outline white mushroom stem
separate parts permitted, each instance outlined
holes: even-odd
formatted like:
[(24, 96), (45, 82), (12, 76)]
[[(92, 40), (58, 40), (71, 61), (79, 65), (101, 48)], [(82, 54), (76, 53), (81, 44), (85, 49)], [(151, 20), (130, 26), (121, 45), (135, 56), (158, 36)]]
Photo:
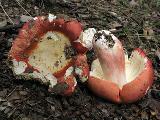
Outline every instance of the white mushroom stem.
[[(95, 36), (93, 40), (93, 48), (94, 48), (99, 60), (101, 66), (105, 77), (109, 80), (113, 81), (114, 82), (121, 88), (126, 83), (125, 72), (125, 57), (123, 48), (120, 41), (112, 34), (111, 35), (110, 31), (102, 30), (103, 31), (99, 31)], [(111, 37), (112, 38), (111, 42), (108, 38), (107, 40), (107, 37)]]

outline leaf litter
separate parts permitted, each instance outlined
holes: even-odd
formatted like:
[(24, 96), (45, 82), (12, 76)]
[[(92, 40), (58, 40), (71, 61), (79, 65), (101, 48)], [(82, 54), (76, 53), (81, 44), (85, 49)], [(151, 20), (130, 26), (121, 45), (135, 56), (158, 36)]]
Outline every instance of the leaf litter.
[[(93, 27), (97, 29), (116, 29), (114, 34), (122, 40), (125, 47), (130, 52), (137, 47), (144, 49), (148, 56), (152, 59), (155, 73), (155, 81), (149, 93), (141, 100), (133, 104), (121, 105), (117, 105), (104, 100), (91, 93), (85, 85), (79, 84), (74, 94), (70, 97), (65, 97), (49, 94), (46, 87), (34, 81), (26, 81), (22, 79), (15, 78), (11, 70), (7, 64), (7, 54), (11, 46), (10, 44), (17, 35), (18, 29), (12, 29), (0, 33), (0, 97), (0, 118), (4, 119), (17, 119), (15, 120), (24, 119), (28, 120), (41, 119), (48, 120), (55, 119), (53, 120), (70, 119), (76, 120), (83, 119), (93, 119), (97, 120), (102, 119), (113, 120), (148, 120), (146, 119), (155, 120), (160, 119), (160, 62), (159, 53), (155, 52), (160, 48), (160, 24), (159, 20), (160, 18), (159, 3), (155, 0), (151, 1), (143, 0), (138, 1), (134, 0), (129, 1), (125, 0), (113, 0), (109, 1), (99, 0), (100, 1), (92, 0), (85, 0), (87, 1), (79, 0), (68, 1), (60, 0), (52, 0), (52, 3), (42, 0), (27, 0), (29, 1), (19, 0), (14, 1), (6, 0), (1, 2), (3, 9), (0, 10), (0, 18), (4, 18), (8, 20), (6, 27), (19, 18), (25, 17), (23, 22), (26, 21), (32, 17), (39, 15), (46, 15), (49, 13), (58, 14), (62, 17), (68, 16), (79, 20), (83, 25), (84, 29), (88, 27)], [(88, 56), (93, 56), (93, 52), (89, 52)], [(4, 13), (4, 9), (8, 15), (8, 16)], [(148, 25), (145, 27), (146, 21)], [(18, 5), (15, 3), (19, 1)]]

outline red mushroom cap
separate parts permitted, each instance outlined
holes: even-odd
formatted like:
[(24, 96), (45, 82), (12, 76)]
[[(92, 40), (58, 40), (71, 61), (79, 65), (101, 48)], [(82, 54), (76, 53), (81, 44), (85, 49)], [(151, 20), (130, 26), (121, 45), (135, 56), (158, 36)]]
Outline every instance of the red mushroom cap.
[[(152, 65), (152, 62), (147, 58), (145, 54), (142, 50), (138, 48), (137, 50), (136, 48), (134, 52), (138, 52), (146, 61), (144, 71), (143, 69), (136, 78), (129, 83), (128, 83), (125, 85), (123, 87), (120, 93), (120, 98), (121, 96), (122, 101), (127, 103), (136, 101), (141, 98), (146, 94), (148, 90), (151, 86), (153, 82), (154, 77), (154, 73)], [(130, 92), (127, 92), (128, 91)]]
[[(9, 56), (14, 63), (13, 67), (18, 67), (13, 70), (18, 69), (19, 65), (17, 64), (22, 63), (21, 69), (26, 69), (21, 72), (21, 74), (23, 74), (28, 75), (33, 77), (34, 78), (38, 76), (39, 79), (43, 79), (42, 81), (46, 83), (48, 82), (53, 83), (52, 87), (60, 81), (64, 80), (69, 86), (71, 88), (69, 88), (65, 91), (64, 92), (65, 96), (67, 93), (71, 94), (75, 88), (73, 84), (75, 82), (74, 78), (71, 72), (71, 77), (63, 78), (65, 75), (68, 68), (74, 64), (74, 60), (72, 56), (73, 53), (76, 48), (76, 45), (74, 48), (73, 42), (77, 40), (79, 37), (81, 33), (82, 29), (81, 25), (78, 21), (74, 20), (70, 21), (66, 21), (63, 19), (52, 19), (43, 16), (37, 17), (30, 21), (24, 24), (18, 35), (18, 36), (13, 43), (12, 47), (9, 53)], [(36, 75), (32, 75), (36, 73)], [(54, 81), (55, 83), (52, 82)]]
[(70, 75), (66, 78), (65, 82), (68, 86), (68, 90), (67, 88), (62, 94), (68, 96), (72, 95), (72, 94), (74, 91), (77, 84), (76, 80), (74, 76), (75, 75)]
[(153, 82), (153, 70), (151, 61), (150, 61), (142, 50), (138, 48), (133, 51), (130, 58), (124, 54), (124, 51), (121, 42), (112, 34), (108, 31), (98, 31), (100, 32), (96, 33), (93, 41), (93, 47), (96, 53), (97, 57), (98, 58), (92, 62), (91, 66), (91, 70), (89, 76), (88, 82), (87, 82), (89, 87), (93, 92), (99, 96), (109, 100), (116, 103), (129, 103), (134, 102), (138, 100), (143, 97), (151, 86)]

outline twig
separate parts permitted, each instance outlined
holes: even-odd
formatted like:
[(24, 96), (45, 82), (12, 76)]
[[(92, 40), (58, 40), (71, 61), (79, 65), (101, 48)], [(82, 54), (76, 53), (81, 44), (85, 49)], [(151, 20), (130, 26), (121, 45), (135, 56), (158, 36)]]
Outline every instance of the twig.
[(1, 3), (1, 0), (0, 1), (0, 6), (5, 14), (13, 25), (14, 25), (14, 23), (7, 13), (4, 9)]
[(18, 0), (15, 0), (18, 4), (28, 15), (32, 17), (30, 13), (24, 8)]
[(121, 11), (122, 14), (132, 21), (136, 23), (137, 23), (138, 26), (140, 26), (140, 24), (136, 19), (131, 16), (130, 16), (127, 14)]
[(39, 104), (40, 102), (41, 104), (41, 100), (39, 101), (38, 101), (35, 103), (29, 103), (29, 101), (27, 101), (27, 104), (31, 106), (32, 107)]
[(15, 108), (12, 110), (13, 111), (8, 114), (8, 118), (9, 118), (14, 114), (17, 109), (18, 108)]
[(16, 86), (5, 98), (7, 99), (17, 88)]
[(44, 2), (45, 1), (41, 0), (41, 5), (40, 6), (44, 9), (45, 8), (44, 3)]
[(8, 25), (3, 27), (0, 27), (0, 32), (5, 32), (13, 29), (17, 29), (22, 27), (23, 25), (23, 23), (17, 25), (16, 24), (12, 25)]
[(51, 117), (55, 116), (52, 114), (48, 116), (45, 120), (47, 120), (51, 119)]

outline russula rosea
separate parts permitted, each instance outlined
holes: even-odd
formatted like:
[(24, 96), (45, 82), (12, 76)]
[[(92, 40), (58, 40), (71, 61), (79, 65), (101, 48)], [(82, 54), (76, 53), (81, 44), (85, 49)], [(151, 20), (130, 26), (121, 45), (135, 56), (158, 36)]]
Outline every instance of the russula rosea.
[[(91, 66), (91, 70), (87, 82), (90, 89), (99, 96), (114, 102), (119, 103), (129, 103), (134, 102), (138, 100), (143, 97), (151, 86), (153, 81), (153, 70), (151, 61), (148, 59), (144, 52), (140, 49), (139, 48), (134, 50), (131, 55), (129, 59), (127, 55), (125, 55), (121, 42), (110, 32), (105, 30), (103, 30), (96, 33), (93, 40), (93, 48), (97, 56), (97, 59), (92, 62)], [(83, 74), (87, 73), (85, 70), (88, 70), (88, 67), (87, 67), (80, 71), (82, 72), (77, 73), (79, 76)], [(88, 60), (85, 58), (84, 56), (84, 60)], [(78, 68), (82, 68), (79, 65)], [(82, 66), (87, 66), (88, 65), (84, 65)], [(81, 73), (84, 71), (85, 73)]]
[[(32, 78), (40, 80), (42, 83), (49, 84), (49, 91), (53, 91), (54, 93), (54, 87), (57, 86), (61, 86), (61, 83), (65, 83), (67, 86), (61, 91), (61, 94), (65, 95), (69, 95), (73, 92), (76, 85), (76, 81), (74, 75), (74, 70), (73, 66), (74, 62), (73, 55), (75, 55), (76, 48), (74, 41), (76, 41), (79, 37), (82, 31), (82, 29), (81, 25), (78, 21), (74, 20), (70, 21), (65, 21), (64, 19), (56, 18), (57, 17), (50, 14), (49, 15), (48, 17), (40, 16), (41, 17), (36, 17), (32, 20), (24, 24), (18, 35), (18, 36), (13, 43), (12, 47), (9, 53), (9, 57), (11, 60), (13, 64), (13, 70), (16, 75), (23, 76), (26, 78)], [(80, 50), (80, 48), (77, 49)]]

